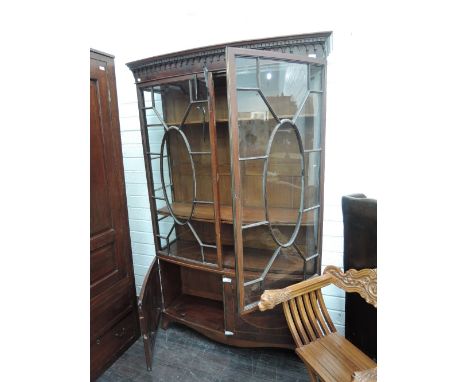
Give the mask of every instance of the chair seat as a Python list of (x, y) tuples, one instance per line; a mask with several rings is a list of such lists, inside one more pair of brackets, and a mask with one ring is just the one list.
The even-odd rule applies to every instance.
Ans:
[(351, 382), (354, 371), (360, 371), (368, 369), (375, 368), (377, 364), (350, 342), (337, 333), (332, 333), (305, 345), (297, 348), (296, 351), (299, 356), (308, 367), (321, 377), (321, 380), (328, 382)]

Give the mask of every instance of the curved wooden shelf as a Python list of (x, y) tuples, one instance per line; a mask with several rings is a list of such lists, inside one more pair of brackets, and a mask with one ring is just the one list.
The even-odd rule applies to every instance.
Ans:
[[(295, 225), (297, 218), (297, 209), (291, 208), (270, 208), (270, 215), (275, 217), (274, 225)], [(259, 207), (243, 207), (243, 224), (249, 224), (264, 221), (265, 219), (264, 209)], [(214, 209), (212, 205), (197, 205), (194, 210), (192, 219), (199, 221), (210, 222), (214, 222)], [(191, 211), (191, 203), (187, 203), (175, 202), (170, 205), (177, 218), (187, 219)], [(221, 223), (233, 224), (232, 207), (229, 205), (220, 205)], [(302, 225), (314, 225), (314, 217), (313, 210), (303, 214)], [(164, 207), (158, 210), (158, 214), (165, 215), (170, 215), (168, 207)]]
[(220, 332), (224, 332), (224, 310), (222, 302), (190, 295), (183, 294), (178, 297), (166, 308), (165, 313), (172, 317), (175, 320), (187, 324), (187, 323)]
[[(194, 265), (193, 261), (200, 261), (196, 266), (199, 269), (204, 266), (201, 262), (201, 255), (199, 243), (193, 241), (177, 240), (170, 246), (170, 253), (168, 254), (166, 248), (157, 253), (165, 257), (161, 259), (169, 261), (189, 267)], [(244, 264), (244, 271), (256, 274), (261, 273), (272, 256), (272, 251), (245, 247), (243, 252)], [(303, 269), (303, 260), (297, 255), (279, 256), (273, 264), (270, 273), (276, 274), (293, 275), (302, 275)], [(219, 270), (219, 268), (211, 269), (206, 265), (204, 270), (219, 273), (232, 273), (234, 276), (235, 264), (234, 246), (223, 246), (222, 250), (223, 266), (223, 271)], [(217, 258), (216, 249), (205, 248), (204, 253), (205, 261), (214, 265), (216, 264)]]
[[(247, 121), (253, 123), (253, 124), (261, 122), (265, 122), (269, 120), (273, 120), (275, 118), (271, 117), (264, 119), (244, 117), (239, 117), (237, 121)], [(193, 119), (191, 120), (186, 120), (184, 125), (203, 125), (203, 119)], [(171, 125), (180, 126), (183, 116), (178, 120), (171, 120), (165, 121), (168, 126), (173, 126)], [(218, 118), (215, 123), (228, 124), (230, 119), (225, 118)], [(295, 115), (279, 115), (278, 118), (281, 119), (292, 119)], [(301, 117), (312, 118), (317, 117), (314, 115), (301, 115)], [(205, 124), (208, 125), (209, 120), (205, 120)]]

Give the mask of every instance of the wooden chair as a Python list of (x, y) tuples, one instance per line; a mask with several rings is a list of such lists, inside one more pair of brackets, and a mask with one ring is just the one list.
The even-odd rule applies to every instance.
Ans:
[(345, 273), (339, 268), (334, 266), (327, 266), (321, 275), (290, 286), (283, 289), (265, 291), (261, 297), (259, 307), (262, 311), (270, 309), (282, 302), (286, 320), (297, 347), (296, 352), (305, 364), (313, 381), (318, 380), (328, 382), (377, 381), (377, 364), (345, 338), (338, 334), (325, 305), (321, 290), (322, 287), (333, 284), (348, 292), (357, 292), (370, 304), (377, 308), (377, 269), (350, 270)]

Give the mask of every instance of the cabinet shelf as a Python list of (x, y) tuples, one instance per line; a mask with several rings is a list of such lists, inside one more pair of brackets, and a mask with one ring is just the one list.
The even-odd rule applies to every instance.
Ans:
[[(170, 254), (165, 248), (157, 253), (168, 257), (175, 256), (181, 261), (177, 262), (181, 265), (186, 265), (182, 259), (183, 257), (189, 261), (201, 261), (201, 256), (200, 247), (196, 241), (176, 240), (170, 247)], [(259, 273), (263, 271), (265, 266), (270, 259), (273, 253), (271, 250), (244, 247), (243, 251), (244, 265), (244, 270), (250, 272)], [(271, 268), (270, 273), (302, 275), (302, 271), (303, 261), (297, 253), (289, 256), (280, 256), (276, 259)], [(227, 270), (235, 270), (235, 252), (233, 246), (226, 245), (222, 247), (223, 268)], [(205, 262), (216, 264), (217, 260), (216, 249), (204, 248), (204, 254)]]
[(181, 294), (166, 308), (165, 313), (175, 320), (183, 323), (187, 323), (201, 327), (217, 331), (224, 332), (224, 310), (222, 302), (200, 297), (185, 294)]
[[(270, 216), (275, 216), (274, 225), (296, 225), (298, 210), (294, 208), (269, 208)], [(264, 221), (265, 217), (264, 208), (258, 207), (247, 207), (243, 206), (243, 224), (249, 224)], [(192, 218), (197, 221), (214, 222), (214, 209), (212, 205), (196, 205)], [(175, 202), (170, 205), (176, 217), (184, 219), (188, 218), (191, 212), (192, 204), (188, 203)], [(228, 205), (220, 205), (221, 223), (233, 224), (232, 206)], [(303, 216), (301, 225), (314, 225), (314, 216), (313, 211), (307, 211)], [(158, 214), (165, 215), (170, 215), (169, 210), (167, 206), (158, 210)]]
[[(258, 118), (238, 117), (238, 122), (249, 122), (253, 124), (257, 124), (268, 120), (263, 118)], [(203, 120), (186, 120), (184, 125), (203, 125)], [(179, 126), (181, 122), (182, 116), (181, 119), (176, 121), (174, 120), (165, 121), (168, 126), (173, 126), (171, 125)], [(216, 121), (217, 124), (225, 124), (229, 123), (229, 119), (225, 118), (217, 118)], [(281, 115), (277, 117), (281, 120), (282, 119), (292, 119), (295, 115)], [(317, 116), (311, 115), (301, 115), (302, 118), (313, 118)], [(205, 125), (208, 126), (209, 121), (205, 121)], [(268, 119), (274, 119), (272, 117)]]

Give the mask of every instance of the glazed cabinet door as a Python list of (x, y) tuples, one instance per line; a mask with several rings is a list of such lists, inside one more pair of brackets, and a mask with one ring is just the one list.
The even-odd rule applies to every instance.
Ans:
[(157, 257), (155, 257), (152, 262), (145, 277), (140, 293), (138, 301), (138, 309), (140, 328), (143, 340), (147, 369), (152, 371), (152, 366), (156, 336), (161, 314), (162, 301), (161, 300), (161, 286), (159, 274), (159, 266)]
[(263, 290), (281, 288), (320, 273), (323, 181), (325, 86), (325, 61), (317, 59), (280, 53), (228, 47), (226, 52), (231, 159), (235, 250), (236, 255), (237, 289), (239, 312), (244, 314), (256, 309)]
[(213, 107), (214, 99), (209, 93), (213, 90), (211, 73), (177, 77), (159, 81), (152, 84), (142, 84), (138, 89), (143, 147), (146, 155), (145, 160), (149, 197), (158, 256), (171, 260), (184, 262), (205, 267), (219, 268), (221, 264), (220, 230), (218, 214), (218, 193), (216, 183), (216, 162), (215, 147), (216, 133), (210, 111)]

